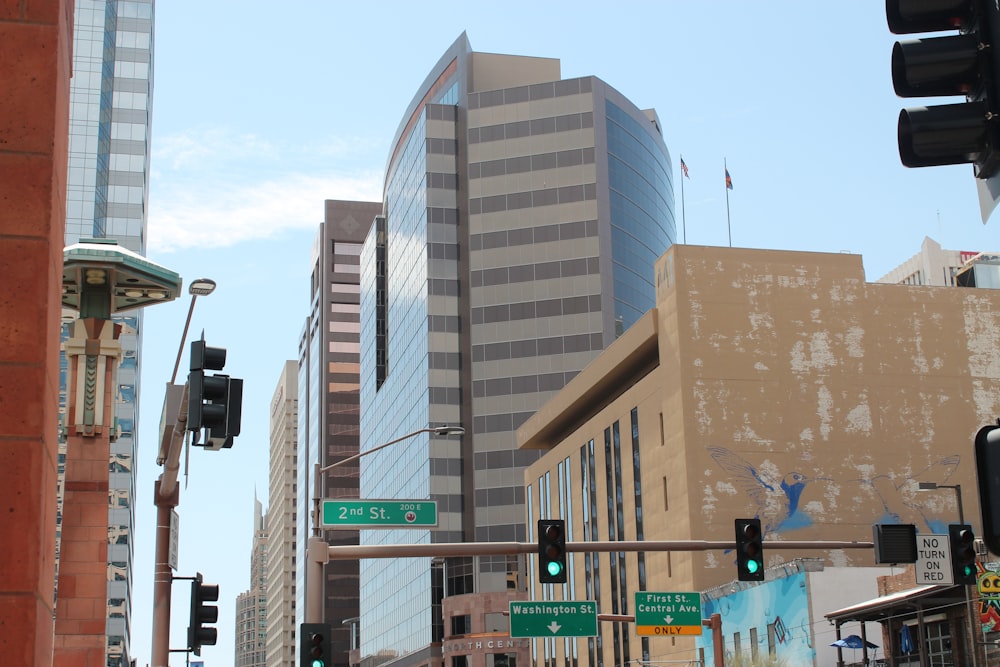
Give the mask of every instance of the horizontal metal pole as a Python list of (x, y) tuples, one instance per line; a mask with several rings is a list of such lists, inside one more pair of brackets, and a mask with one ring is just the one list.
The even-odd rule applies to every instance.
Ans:
[[(538, 543), (510, 542), (482, 542), (474, 543), (389, 544), (383, 545), (348, 545), (328, 546), (328, 560), (347, 560), (364, 558), (435, 557), (509, 555), (538, 552)], [(566, 542), (566, 552), (610, 552), (699, 551), (736, 549), (735, 541), (680, 540), (676, 541), (616, 541)], [(837, 541), (781, 541), (764, 541), (764, 548), (778, 551), (804, 549), (813, 550), (870, 549), (874, 547), (873, 542)]]

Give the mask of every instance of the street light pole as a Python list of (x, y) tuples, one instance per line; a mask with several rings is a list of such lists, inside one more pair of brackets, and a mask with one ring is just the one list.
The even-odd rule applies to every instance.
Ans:
[(321, 474), (336, 467), (353, 463), (361, 458), (418, 435), (428, 433), (444, 436), (449, 435), (464, 435), (465, 429), (460, 426), (439, 426), (422, 428), (406, 434), (385, 443), (350, 456), (321, 468), (318, 462), (314, 464), (313, 487), (313, 534), (308, 540), (307, 546), (305, 623), (322, 623), (324, 614), (321, 596), (321, 583), (324, 579), (323, 572), (325, 563), (329, 561), (329, 546), (320, 536), (320, 496)]
[[(975, 617), (974, 609), (969, 594), (968, 586), (962, 586), (965, 598), (965, 602), (968, 618), (968, 628), (970, 643), (970, 649), (972, 653), (972, 667), (977, 667), (979, 663), (979, 652), (976, 640), (976, 634), (973, 628)], [(960, 484), (950, 485), (938, 484), (934, 482), (920, 482), (918, 486), (919, 490), (953, 489), (956, 495), (959, 520), (959, 525), (965, 525), (964, 511)]]
[[(167, 386), (164, 401), (164, 427), (157, 461), (164, 469), (154, 487), (154, 504), (156, 511), (154, 562), (152, 641), (152, 667), (168, 667), (171, 607), (171, 587), (173, 578), (170, 561), (171, 525), (174, 510), (179, 503), (179, 488), (176, 483), (181, 448), (186, 432), (188, 383), (179, 388), (174, 385), (197, 296), (211, 295), (217, 284), (211, 279), (201, 278), (193, 281), (189, 287), (191, 299), (171, 380)], [(171, 420), (168, 414), (171, 394), (179, 396), (176, 415)]]

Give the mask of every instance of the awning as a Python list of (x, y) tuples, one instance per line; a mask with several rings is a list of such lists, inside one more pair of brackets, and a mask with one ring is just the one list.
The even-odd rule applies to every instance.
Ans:
[(891, 616), (896, 616), (910, 612), (914, 613), (920, 609), (952, 603), (961, 603), (965, 601), (964, 592), (961, 586), (921, 586), (915, 588), (876, 598), (825, 614), (826, 618), (839, 623), (850, 621), (881, 621)]

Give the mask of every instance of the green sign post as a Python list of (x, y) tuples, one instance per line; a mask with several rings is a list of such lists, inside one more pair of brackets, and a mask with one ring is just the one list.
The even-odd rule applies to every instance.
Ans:
[(322, 525), (326, 528), (390, 528), (407, 527), (420, 528), (437, 526), (438, 521), (436, 501), (422, 500), (384, 500), (328, 499), (322, 501), (321, 513)]
[(637, 635), (657, 636), (664, 635), (702, 635), (702, 614), (700, 593), (694, 592), (649, 592), (641, 591), (635, 593), (635, 623)]
[(514, 638), (527, 637), (569, 637), (573, 636), (586, 637), (597, 635), (597, 617), (596, 604), (592, 601), (549, 601), (545, 602), (511, 601), (509, 605), (510, 637)]

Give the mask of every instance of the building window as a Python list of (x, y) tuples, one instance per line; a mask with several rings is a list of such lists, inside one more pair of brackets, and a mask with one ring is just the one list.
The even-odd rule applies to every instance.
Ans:
[(462, 636), (471, 632), (471, 619), (470, 615), (458, 615), (451, 618), (451, 636)]

